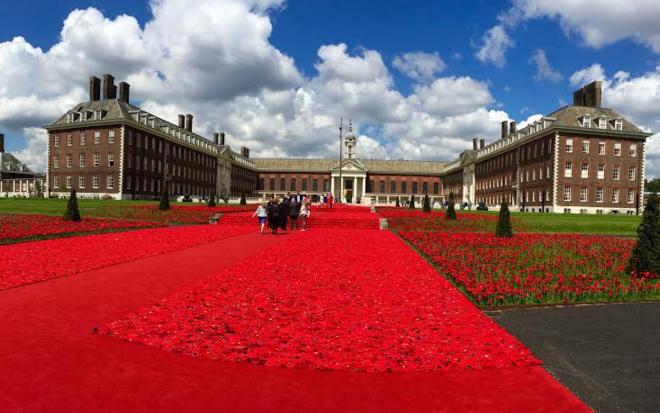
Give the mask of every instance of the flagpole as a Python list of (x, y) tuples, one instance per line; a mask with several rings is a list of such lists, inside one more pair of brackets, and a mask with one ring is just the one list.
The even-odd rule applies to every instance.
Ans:
[(339, 193), (338, 202), (342, 203), (343, 192), (342, 171), (343, 153), (342, 155), (343, 123), (343, 118), (340, 118), (339, 135), (339, 177), (340, 181), (339, 184)]

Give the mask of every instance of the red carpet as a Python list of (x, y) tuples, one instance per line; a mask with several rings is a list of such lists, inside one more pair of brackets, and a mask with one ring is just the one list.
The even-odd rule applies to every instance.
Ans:
[(94, 334), (92, 328), (109, 322), (169, 295), (178, 289), (191, 284), (281, 242), (296, 242), (299, 235), (263, 236), (247, 234), (183, 250), (0, 292), (0, 407), (6, 412), (69, 412), (272, 411), (356, 412), (409, 411), (567, 412), (586, 411), (586, 407), (539, 366), (461, 371), (402, 373), (362, 373), (262, 367), (250, 364), (198, 359)]

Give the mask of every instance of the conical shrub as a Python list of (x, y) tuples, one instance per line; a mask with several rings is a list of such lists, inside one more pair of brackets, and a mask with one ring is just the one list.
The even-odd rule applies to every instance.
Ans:
[(63, 218), (67, 221), (74, 221), (76, 222), (81, 220), (81, 216), (79, 210), (77, 200), (76, 190), (72, 189)]
[(425, 194), (423, 201), (423, 211), (426, 212), (431, 212), (431, 206), (430, 199), (428, 195), (429, 194)]
[(510, 213), (507, 202), (502, 202), (500, 206), (499, 217), (495, 233), (496, 237), (505, 237), (509, 238), (513, 236), (512, 227), (510, 220)]
[(159, 206), (160, 211), (161, 210), (169, 210), (170, 208), (169, 196), (168, 187), (168, 183), (166, 179), (163, 183), (163, 184)]
[(245, 193), (242, 193), (240, 199), (240, 205), (245, 205), (247, 204), (246, 197)]
[(449, 196), (448, 203), (448, 207), (446, 213), (446, 219), (451, 220), (455, 220), (457, 219), (454, 205), (454, 196), (452, 191)]
[(409, 209), (415, 209), (415, 202), (414, 195), (412, 195), (410, 196)]
[(208, 203), (208, 207), (216, 207), (216, 198), (215, 191), (212, 191), (211, 195), (209, 197)]
[(652, 193), (647, 200), (642, 219), (637, 231), (638, 238), (632, 252), (628, 267), (628, 271), (634, 275), (640, 275), (644, 273), (649, 273), (653, 276), (660, 277), (660, 209), (658, 197), (656, 193)]

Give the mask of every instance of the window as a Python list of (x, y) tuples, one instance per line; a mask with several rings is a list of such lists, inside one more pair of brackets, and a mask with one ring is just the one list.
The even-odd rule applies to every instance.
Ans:
[(589, 164), (587, 163), (582, 163), (581, 168), (581, 178), (588, 178), (588, 174)]
[(600, 117), (598, 120), (598, 127), (601, 129), (606, 129), (607, 125), (607, 119), (603, 117)]
[(571, 187), (569, 186), (565, 186), (564, 189), (564, 193), (563, 200), (566, 201), (571, 201)]
[(591, 127), (591, 117), (589, 116), (583, 116), (582, 119), (582, 126), (585, 127)]
[(619, 180), (620, 178), (620, 166), (615, 166), (613, 169), (613, 174), (612, 176), (614, 180)]
[(532, 202), (536, 202), (536, 192), (533, 192), (532, 195)]
[(417, 193), (418, 189), (418, 182), (414, 181), (412, 184), (412, 193), (415, 194)]
[(100, 144), (100, 131), (95, 131), (94, 134), (94, 144)]
[(601, 164), (603, 163), (599, 164), (598, 163), (597, 178), (600, 179), (604, 179), (605, 169), (605, 164)]
[(550, 167), (551, 166), (547, 166), (546, 169), (546, 176), (549, 180), (551, 178)]
[(589, 152), (589, 141), (585, 140), (583, 140), (582, 145), (582, 153), (588, 154)]
[(566, 141), (565, 148), (565, 152), (568, 153), (572, 153), (573, 151), (573, 139), (571, 138), (567, 138)]
[(86, 188), (85, 187), (85, 177), (81, 175), (80, 177), (79, 175), (79, 180), (78, 187), (82, 189)]
[(312, 191), (318, 191), (318, 179), (313, 179), (312, 182)]
[(72, 139), (72, 134), (67, 134), (67, 146), (72, 146), (73, 138)]
[(440, 183), (437, 182), (433, 183), (433, 192), (434, 194), (438, 194), (439, 192), (439, 184)]
[(100, 165), (100, 155), (98, 154), (94, 154), (93, 157), (93, 166), (95, 167), (99, 167)]
[(581, 187), (580, 190), (580, 201), (583, 202), (587, 202), (587, 194), (588, 192), (587, 187)]
[(80, 145), (82, 146), (86, 145), (86, 135), (84, 131), (80, 133)]
[(423, 185), (423, 192), (424, 194), (428, 193), (428, 182), (423, 182), (422, 187)]
[(596, 202), (598, 203), (602, 203), (603, 201), (603, 188), (600, 188), (600, 187), (596, 189)]
[(269, 181), (269, 189), (272, 191), (276, 190), (275, 189), (275, 180), (274, 178), (270, 178)]
[(392, 193), (396, 193), (396, 183), (395, 181), (391, 181), (390, 184), (390, 192)]
[(618, 131), (622, 131), (623, 129), (623, 121), (620, 119), (616, 119), (614, 123), (614, 129)]
[(627, 203), (631, 204), (634, 203), (635, 195), (635, 190), (633, 189), (628, 189), (627, 194)]
[(572, 177), (572, 162), (568, 161), (565, 164), (565, 177)]
[(53, 159), (53, 168), (55, 169), (59, 168), (59, 158), (56, 156), (54, 156)]
[(106, 183), (107, 189), (113, 189), (114, 187), (114, 177), (112, 176), (107, 176), (107, 181)]
[(407, 193), (407, 182), (403, 181), (405, 182), (401, 182), (401, 193)]
[(110, 131), (109, 132), (108, 139), (108, 143), (111, 144), (113, 144), (115, 139), (115, 132), (116, 131), (112, 130)]
[(133, 134), (131, 130), (128, 131), (128, 135), (127, 144), (129, 145), (133, 145)]
[(60, 137), (56, 135), (53, 139), (54, 147), (59, 147), (60, 143)]
[(599, 142), (598, 147), (598, 154), (601, 155), (605, 155), (605, 142)]
[(67, 168), (71, 168), (72, 166), (72, 155), (68, 154), (66, 156), (66, 166)]
[[(307, 178), (303, 178), (302, 181), (302, 191), (307, 191), (308, 189), (308, 180)], [(355, 188), (354, 189), (355, 191)]]
[(108, 153), (107, 157), (108, 161), (108, 166), (114, 166), (114, 154), (112, 153)]
[(98, 189), (100, 185), (100, 180), (99, 176), (93, 176), (93, 187), (94, 189)]
[(85, 153), (80, 153), (79, 156), (79, 167), (81, 168), (85, 167), (85, 163), (86, 161), (85, 157), (86, 157)]
[(72, 178), (71, 176), (67, 176), (66, 179), (66, 188), (69, 189), (72, 187)]
[[(286, 189), (286, 179), (283, 177), (281, 177), (280, 180), (280, 191), (285, 191)], [(146, 162), (145, 163), (145, 170), (146, 168)], [(144, 160), (146, 161), (146, 159)]]
[(619, 190), (618, 188), (614, 188), (612, 191), (612, 199), (611, 197), (612, 203), (616, 204), (619, 203)]
[(540, 168), (539, 171), (539, 180), (542, 180), (543, 178), (543, 168)]
[(635, 180), (636, 170), (637, 169), (633, 166), (631, 166), (629, 167), (628, 176), (628, 180), (632, 180), (631, 181)]
[(635, 144), (631, 144), (630, 147), (629, 155), (632, 157), (636, 157), (637, 153), (637, 145)]
[(532, 170), (532, 180), (536, 180), (536, 171), (534, 170)]
[(296, 178), (291, 178), (290, 183), (290, 190), (292, 191), (296, 191)]
[[(143, 159), (143, 169), (144, 171), (148, 171), (148, 165), (149, 159), (145, 156)], [(286, 188), (280, 188), (283, 190)]]
[(614, 156), (620, 156), (621, 154), (621, 142), (618, 142), (614, 144)]
[(53, 185), (55, 188), (59, 188), (60, 184), (59, 176), (54, 176), (53, 179)]
[(385, 193), (385, 181), (381, 180), (379, 183), (379, 192), (381, 193)]

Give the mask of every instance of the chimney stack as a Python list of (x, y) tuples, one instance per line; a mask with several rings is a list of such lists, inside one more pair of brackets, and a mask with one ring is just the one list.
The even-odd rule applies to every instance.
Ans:
[(516, 132), (516, 123), (515, 121), (511, 121), (509, 124), (509, 133), (511, 134), (515, 134)]
[(213, 140), (215, 145), (218, 145), (219, 143), (219, 133), (215, 132), (213, 135)]
[(247, 147), (243, 146), (242, 146), (240, 150), (241, 155), (245, 157), (245, 158), (249, 158), (249, 149)]
[(481, 138), (483, 139), (480, 139), (480, 149), (484, 149), (485, 145), (485, 139)]
[(186, 114), (185, 117), (185, 129), (190, 132), (192, 132), (193, 124), (193, 115), (191, 114)]
[(178, 117), (178, 126), (181, 128), (185, 128), (185, 116), (183, 114), (179, 114)]
[(222, 132), (220, 134), (220, 145), (225, 145), (225, 134), (226, 133)]
[(89, 100), (92, 101), (96, 101), (100, 100), (100, 98), (101, 80), (97, 77), (95, 76), (91, 76), (89, 80)]
[(509, 123), (506, 120), (501, 122), (501, 137), (502, 139), (506, 137), (508, 134)]
[(473, 150), (477, 150), (478, 148), (478, 140), (477, 138), (473, 138)]
[(4, 139), (5, 135), (1, 133), (0, 134), (0, 153), (3, 153), (4, 151)]
[(602, 103), (602, 81), (594, 81), (573, 93), (573, 105), (578, 106), (597, 107), (601, 107)]
[(130, 93), (130, 85), (123, 81), (119, 83), (119, 100), (126, 103), (129, 103)]
[(110, 74), (103, 74), (103, 99), (116, 99), (116, 87), (114, 84), (114, 77)]

